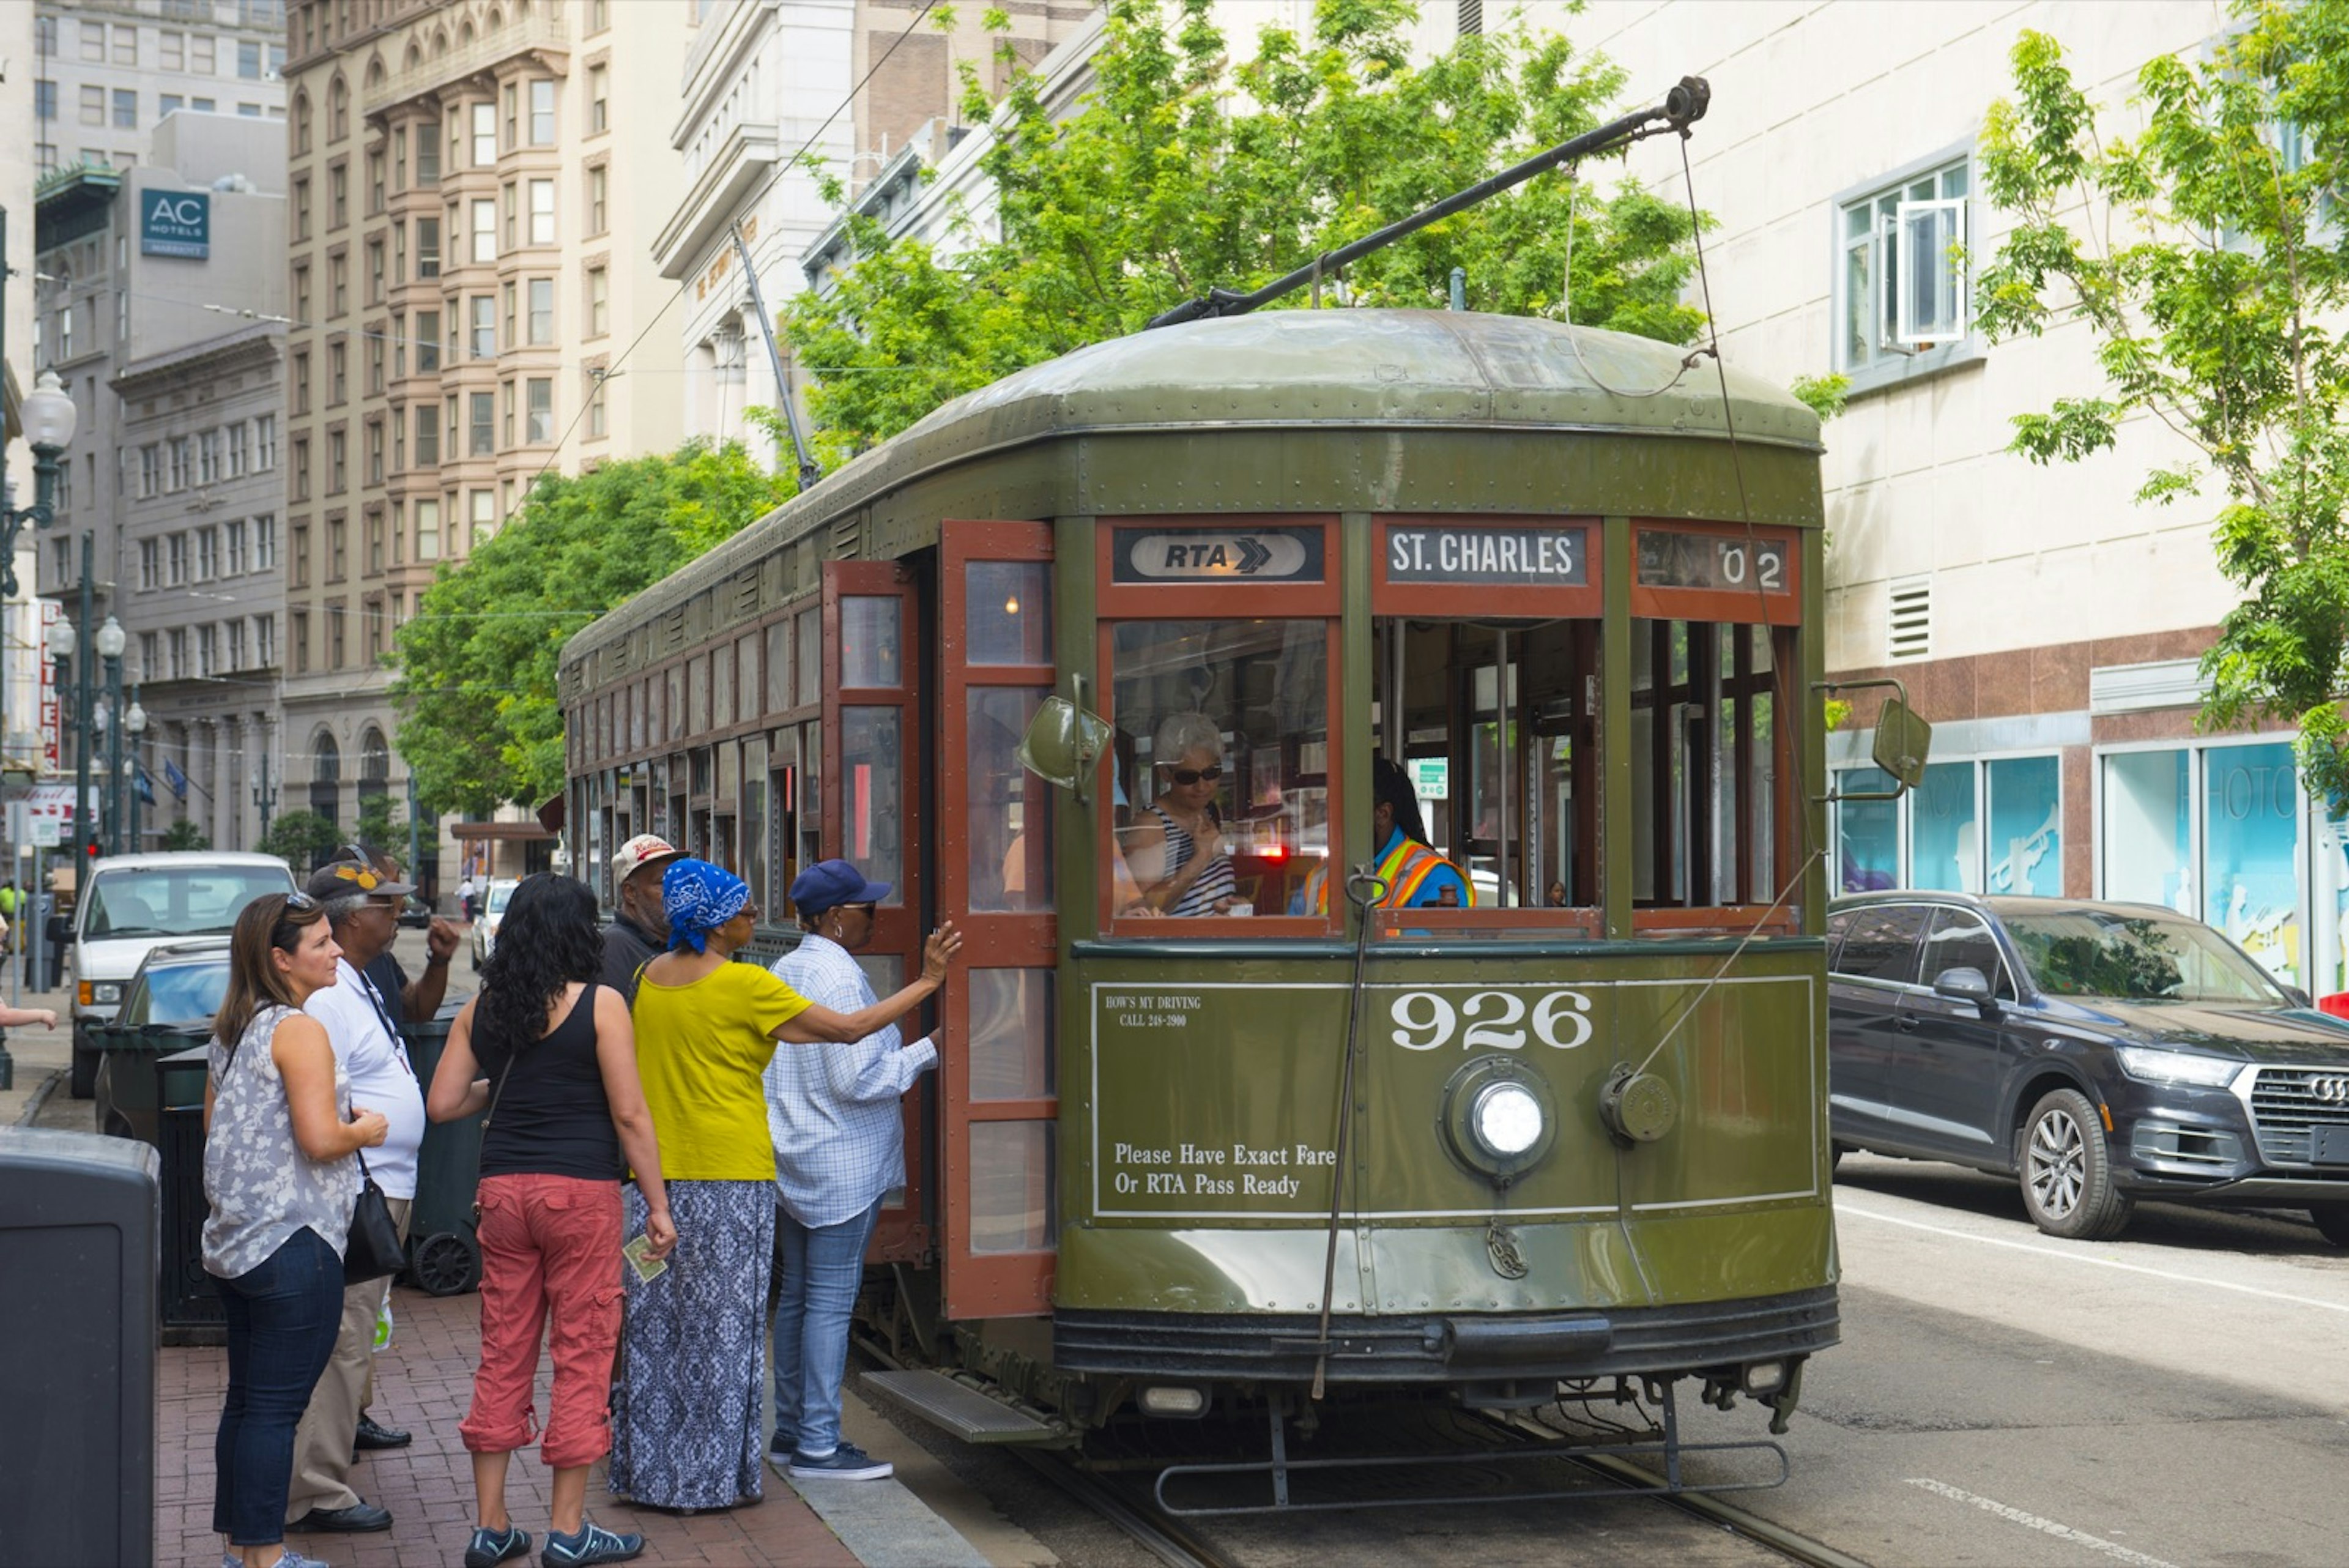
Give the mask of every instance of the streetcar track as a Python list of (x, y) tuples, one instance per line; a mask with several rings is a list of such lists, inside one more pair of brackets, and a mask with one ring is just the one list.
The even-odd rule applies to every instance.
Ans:
[(1130, 1503), (1097, 1477), (1064, 1458), (1061, 1452), (1014, 1448), (1011, 1451), (1034, 1472), (1083, 1507), (1112, 1523), (1172, 1568), (1239, 1568), (1236, 1561), (1223, 1554), (1214, 1544), (1181, 1522), (1152, 1507)]

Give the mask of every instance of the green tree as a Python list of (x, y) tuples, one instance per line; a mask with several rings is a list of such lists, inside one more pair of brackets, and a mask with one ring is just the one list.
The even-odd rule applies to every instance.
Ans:
[[(794, 299), (783, 327), (815, 381), (808, 397), (823, 457), (833, 462), (905, 428), (946, 400), (1079, 347), (1138, 330), (1154, 315), (1216, 286), (1250, 289), (1603, 121), (1627, 86), (1618, 68), (1519, 20), (1420, 65), (1406, 55), (1412, 0), (1319, 0), (1309, 36), (1275, 24), (1259, 31), (1254, 59), (1232, 69), (1208, 0), (1112, 0), (1093, 89), (1078, 114), (1055, 121), (1031, 73), (1016, 73), (999, 109), (965, 68), (966, 115), (995, 118), (999, 137), (981, 162), (996, 186), (1001, 236), (947, 263), (919, 240), (889, 241), (871, 219), (850, 219), (856, 258), (828, 294)], [(1353, 264), (1343, 284), (1361, 305), (1442, 306), (1456, 265), (1473, 309), (1565, 318), (1685, 344), (1703, 322), (1684, 296), (1694, 266), (1689, 207), (1625, 179), (1599, 192), (1557, 174), (1535, 180)]]
[(2157, 57), (2137, 77), (2139, 133), (2118, 136), (2075, 81), (2056, 39), (2026, 31), (2012, 50), (2014, 95), (1990, 109), (1980, 147), (1983, 190), (2014, 223), (1979, 281), (1979, 321), (1995, 340), (2078, 323), (2093, 333), (2104, 383), (2017, 417), (2012, 449), (2037, 462), (2079, 460), (2113, 448), (2123, 422), (2145, 419), (2164, 429), (2173, 457), (2147, 472), (2137, 494), (2146, 503), (2215, 504), (2216, 565), (2242, 593), (2201, 665), (2212, 686), (2200, 717), (2206, 727), (2228, 727), (2263, 713), (2297, 722), (2302, 773), (2312, 792), (2349, 807), (2349, 441), (2340, 426), (2349, 372), (2337, 325), (2349, 300), (2349, 229), (2337, 200), (2349, 146), (2349, 0), (2238, 0), (2233, 26), (2200, 60)]
[[(387, 853), (411, 873), (417, 868), (409, 864), (409, 837), (408, 814), (396, 808), (393, 797), (387, 794), (361, 796), (354, 841), (364, 847)], [(418, 863), (436, 861), (440, 849), (436, 820), (428, 815), (419, 819), (417, 826)]]
[(255, 847), (260, 853), (277, 856), (286, 861), (298, 878), (305, 876), (320, 859), (340, 845), (341, 837), (334, 823), (321, 815), (306, 810), (295, 810), (276, 815)]
[(193, 820), (183, 816), (175, 819), (163, 833), (160, 839), (160, 848), (167, 851), (203, 851), (212, 847), (209, 836)]
[(771, 473), (740, 445), (695, 441), (671, 454), (610, 463), (576, 477), (543, 477), (501, 532), (475, 539), (467, 562), (444, 565), (395, 640), (393, 696), (402, 711), (397, 742), (413, 773), (422, 810), (484, 815), (506, 800), (533, 804), (559, 791), (564, 779), (562, 717), (554, 691), (562, 644), (593, 619), (697, 556), (796, 493), (792, 477)]

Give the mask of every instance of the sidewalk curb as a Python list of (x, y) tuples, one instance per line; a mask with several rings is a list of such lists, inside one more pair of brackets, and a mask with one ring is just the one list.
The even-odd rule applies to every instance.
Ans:
[(894, 1478), (880, 1481), (832, 1481), (804, 1486), (791, 1480), (784, 1465), (769, 1457), (769, 1471), (798, 1495), (865, 1568), (989, 1568), (989, 1560), (936, 1511)]
[(25, 1127), (34, 1126), (47, 1099), (52, 1096), (57, 1085), (66, 1075), (62, 1070), (50, 1069), (45, 1081), (33, 1091), (30, 1097), (18, 1116), (16, 1125)]

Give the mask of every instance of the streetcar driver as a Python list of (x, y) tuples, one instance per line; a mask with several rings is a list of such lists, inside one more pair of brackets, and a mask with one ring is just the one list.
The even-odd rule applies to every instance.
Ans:
[[(1429, 845), (1423, 817), (1407, 774), (1397, 763), (1373, 753), (1373, 840), (1378, 846), (1375, 875), (1384, 889), (1378, 906), (1389, 908), (1468, 908), (1475, 903), (1472, 886), (1457, 867)], [(1328, 914), (1330, 863), (1326, 861), (1309, 875), (1292, 905), (1291, 913)]]

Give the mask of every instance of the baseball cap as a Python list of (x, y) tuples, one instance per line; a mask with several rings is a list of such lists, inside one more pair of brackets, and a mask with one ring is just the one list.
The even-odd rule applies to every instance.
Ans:
[(416, 892), (415, 886), (385, 877), (366, 862), (354, 859), (336, 860), (312, 873), (304, 889), (313, 898), (323, 900), (357, 895), (398, 898)]
[(792, 905), (801, 915), (816, 915), (840, 905), (879, 901), (890, 892), (893, 884), (868, 882), (856, 866), (843, 859), (830, 859), (810, 866), (794, 879), (788, 892)]
[(633, 873), (647, 865), (661, 863), (680, 857), (681, 852), (657, 836), (643, 833), (625, 842), (615, 855), (612, 865), (615, 885), (625, 883)]

